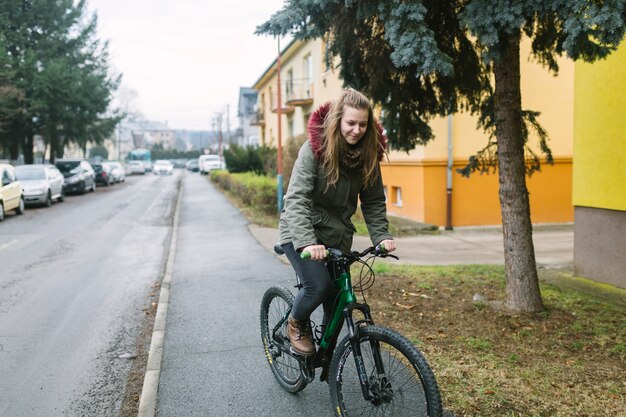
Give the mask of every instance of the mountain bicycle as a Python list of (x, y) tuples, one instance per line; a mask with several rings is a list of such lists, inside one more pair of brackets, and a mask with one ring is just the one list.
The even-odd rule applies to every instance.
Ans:
[[(277, 286), (270, 287), (263, 296), (260, 312), (260, 324), (263, 347), (270, 368), (281, 387), (291, 393), (297, 393), (315, 380), (315, 369), (321, 368), (320, 380), (328, 382), (333, 408), (339, 417), (360, 415), (442, 417), (441, 395), (434, 374), (424, 356), (411, 342), (394, 330), (374, 324), (369, 305), (365, 302), (364, 291), (373, 285), (375, 277), (372, 265), (376, 257), (395, 257), (379, 247), (371, 247), (361, 252), (356, 251), (348, 253), (328, 247), (326, 262), (333, 262), (336, 272), (334, 284), (339, 291), (335, 301), (332, 317), (326, 326), (317, 326), (309, 321), (309, 329), (317, 352), (312, 356), (302, 356), (291, 351), (286, 328), (294, 297), (288, 288)], [(349, 267), (357, 262), (362, 264), (359, 282), (355, 286), (363, 296), (363, 303), (358, 303)], [(344, 322), (347, 329), (347, 335), (337, 343)], [(283, 254), (282, 248), (276, 244), (274, 250), (279, 254)], [(301, 288), (300, 280), (296, 274), (297, 288)], [(304, 259), (310, 253), (302, 253)]]

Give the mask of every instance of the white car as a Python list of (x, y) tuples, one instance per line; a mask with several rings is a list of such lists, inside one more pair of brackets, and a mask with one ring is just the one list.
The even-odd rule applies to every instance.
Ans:
[(4, 164), (0, 163), (0, 222), (4, 219), (6, 212), (13, 210), (19, 215), (24, 213), (25, 203), (23, 196), (22, 186), (15, 176), (14, 167), (8, 164)]
[(145, 173), (145, 169), (144, 165), (141, 161), (137, 161), (133, 160), (135, 161), (129, 161), (128, 164), (129, 174), (133, 175), (134, 174), (139, 174), (144, 175)]
[(125, 170), (119, 162), (115, 161), (106, 161), (102, 164), (109, 166), (111, 170), (111, 175), (115, 183), (124, 182), (125, 180)]
[(167, 160), (157, 160), (154, 165), (153, 168), (153, 173), (156, 175), (172, 175), (174, 167), (171, 161)]
[(198, 162), (200, 174), (204, 175), (210, 173), (211, 170), (225, 169), (225, 163), (220, 159), (219, 155), (202, 155), (198, 158)]

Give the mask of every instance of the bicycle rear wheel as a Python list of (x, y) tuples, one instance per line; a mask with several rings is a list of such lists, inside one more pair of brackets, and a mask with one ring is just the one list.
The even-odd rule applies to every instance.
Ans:
[(271, 287), (265, 293), (261, 302), (260, 319), (261, 335), (266, 358), (275, 377), (283, 389), (291, 393), (299, 392), (306, 387), (307, 383), (302, 376), (298, 360), (283, 349), (287, 340), (287, 315), (293, 303), (294, 297), (290, 291), (283, 287)]
[(424, 356), (405, 337), (390, 329), (377, 326), (360, 327), (360, 346), (363, 363), (374, 399), (366, 400), (363, 394), (354, 356), (353, 348), (348, 337), (344, 338), (338, 346), (331, 365), (330, 392), (334, 408), (340, 416), (387, 416), (400, 417), (404, 416), (435, 417), (442, 417), (442, 407), (439, 389), (434, 375)]

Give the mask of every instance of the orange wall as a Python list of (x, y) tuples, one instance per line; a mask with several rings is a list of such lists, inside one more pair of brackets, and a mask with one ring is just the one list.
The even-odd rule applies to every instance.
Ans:
[[(386, 188), (387, 196), (387, 203), (388, 211), (399, 216), (410, 218), (420, 219), (424, 219), (424, 200), (423, 196), (424, 178), (424, 171), (420, 166), (395, 164), (393, 165), (386, 165), (382, 168), (383, 176), (383, 182)], [(402, 208), (391, 203), (391, 194), (393, 186), (400, 186), (402, 189), (403, 199)]]
[[(439, 160), (420, 163), (382, 164), (383, 182), (387, 188), (388, 202), (388, 213), (433, 225), (446, 226), (446, 161)], [(554, 166), (543, 164), (542, 171), (527, 178), (527, 186), (530, 194), (531, 214), (531, 222), (536, 223), (573, 222), (572, 189), (572, 160), (568, 158), (556, 159)], [(452, 210), (452, 227), (464, 226), (501, 225), (501, 210), (499, 200), (497, 174), (481, 175), (475, 172), (468, 179), (453, 171)], [(401, 187), (403, 196), (402, 208), (390, 203), (391, 187)], [(463, 167), (466, 161), (455, 161), (454, 170)]]
[(530, 194), (531, 212), (531, 219), (533, 223), (574, 222), (574, 207), (572, 201), (572, 158), (555, 159), (555, 163), (551, 166), (542, 163), (542, 171), (527, 179), (527, 185)]

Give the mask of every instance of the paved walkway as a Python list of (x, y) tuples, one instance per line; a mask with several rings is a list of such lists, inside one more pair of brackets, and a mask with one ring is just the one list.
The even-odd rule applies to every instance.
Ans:
[[(401, 238), (397, 238), (398, 248), (395, 253), (400, 259), (399, 263), (419, 265), (489, 264), (504, 264), (502, 231), (498, 228), (480, 228), (478, 229), (460, 229), (433, 235), (427, 234)], [(569, 225), (550, 227), (536, 227), (533, 234), (537, 266), (548, 268), (562, 268), (571, 267), (573, 263), (573, 226)], [(250, 224), (248, 229), (258, 242), (268, 250), (273, 252), (273, 246), (278, 240), (278, 230), (273, 228), (265, 228)], [(361, 236), (355, 236), (353, 247), (357, 249), (363, 249), (371, 245), (369, 238)]]

